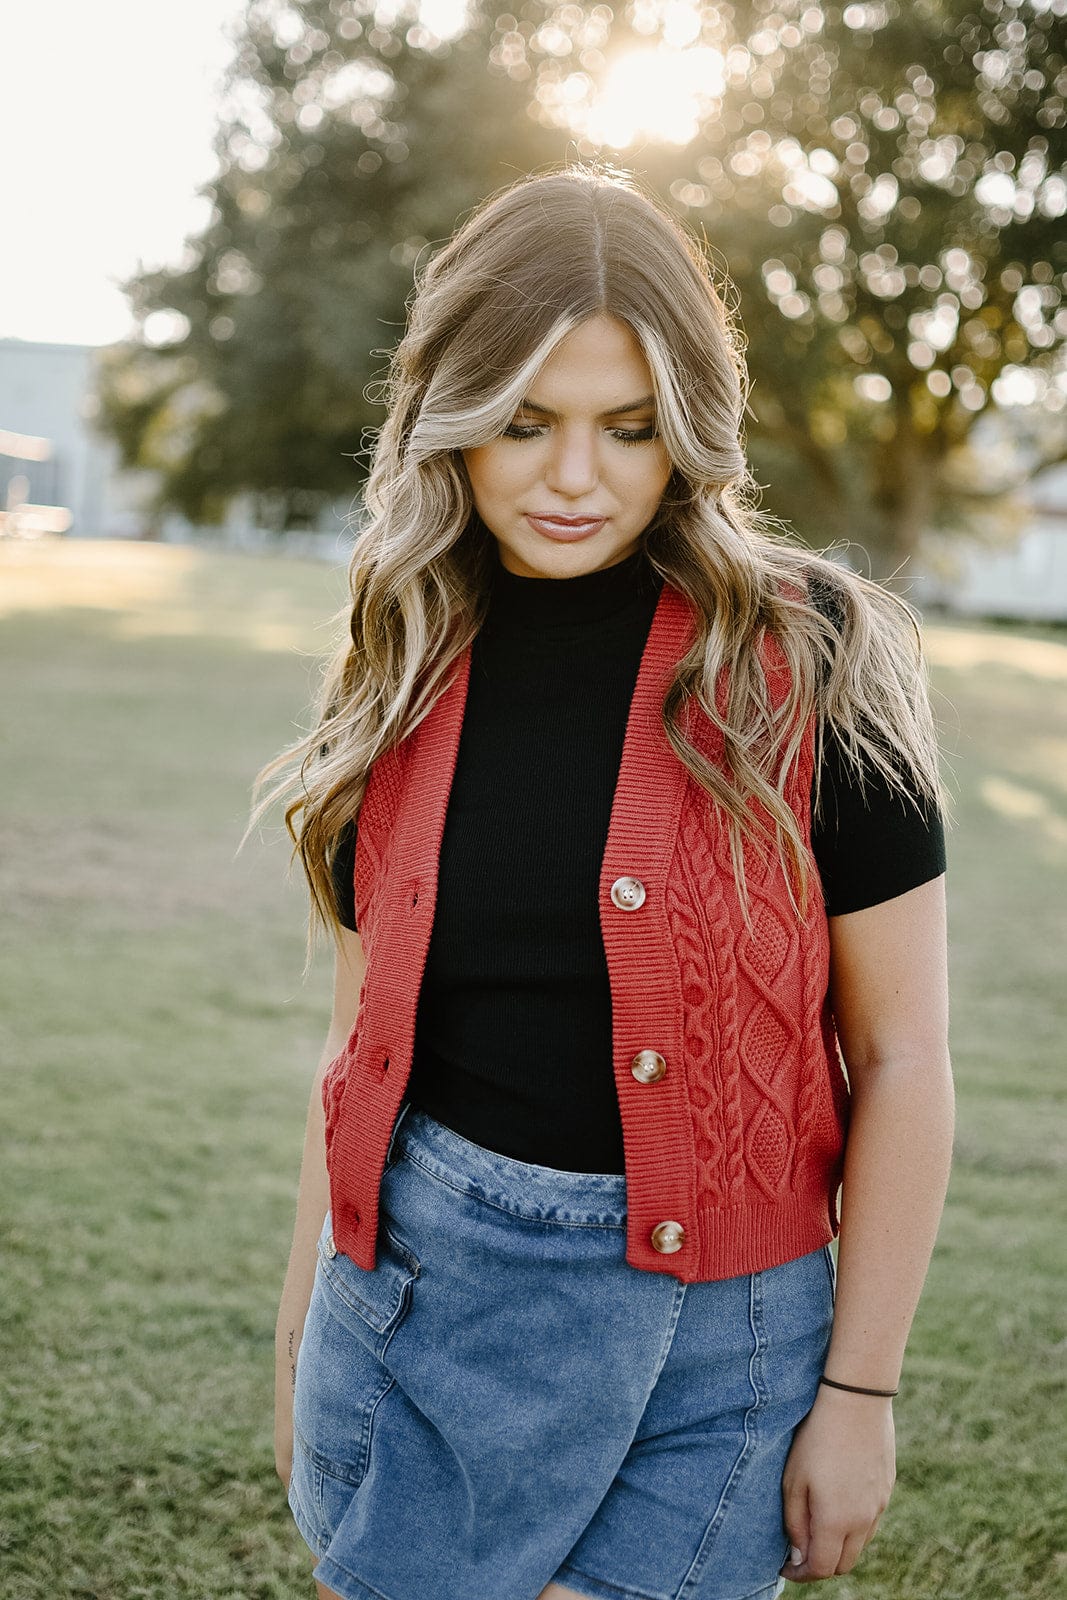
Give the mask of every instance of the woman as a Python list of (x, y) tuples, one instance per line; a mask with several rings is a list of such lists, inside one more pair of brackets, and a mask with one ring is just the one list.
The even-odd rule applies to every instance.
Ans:
[[(953, 1118), (947, 1028), (942, 795), (918, 629), (908, 606), (869, 582), (783, 539), (755, 509), (739, 437), (746, 388), (740, 345), (696, 245), (626, 176), (577, 168), (527, 178), (482, 205), (423, 271), (392, 373), (351, 571), (350, 637), (326, 676), (314, 731), (259, 776), (286, 771), (259, 809), (281, 794), (318, 913), (338, 939), (333, 1016), (311, 1096), (294, 1237), (278, 1318), (276, 1459), (322, 1595), (354, 1600), (770, 1599), (783, 1585), (848, 1572), (873, 1534), (894, 1482), (892, 1396), (944, 1199)], [(831, 1253), (843, 1183), (836, 1297)]]

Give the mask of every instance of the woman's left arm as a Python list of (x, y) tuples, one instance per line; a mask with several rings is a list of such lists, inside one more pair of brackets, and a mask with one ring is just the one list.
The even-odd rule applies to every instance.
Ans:
[[(851, 1089), (852, 1109), (844, 1165), (836, 1306), (824, 1376), (844, 1384), (887, 1390), (897, 1388), (904, 1349), (931, 1255), (947, 1188), (953, 1130), (953, 1091), (948, 1045), (948, 1003), (945, 880), (943, 875), (904, 894), (864, 910), (830, 918), (830, 998)], [(785, 1523), (793, 1548), (783, 1575), (801, 1583), (848, 1572), (872, 1536), (891, 1492), (895, 1474), (892, 1401), (820, 1386), (814, 1406), (797, 1431), (783, 1477)]]

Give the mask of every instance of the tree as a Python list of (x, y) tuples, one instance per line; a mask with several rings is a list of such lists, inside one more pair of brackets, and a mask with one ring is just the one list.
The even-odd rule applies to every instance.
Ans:
[(484, 24), (446, 42), (401, 16), (390, 26), (376, 24), (372, 6), (306, 2), (292, 5), (251, 4), (236, 49), (215, 146), (220, 175), (203, 191), (214, 204), (209, 225), (176, 267), (137, 274), (125, 286), (144, 336), (103, 352), (100, 369), (101, 425), (119, 441), (126, 464), (153, 467), (160, 473), (159, 501), (199, 520), (217, 520), (229, 496), (242, 491), (257, 496), (262, 520), (283, 528), (305, 522), (325, 502), (358, 490), (363, 476), (362, 439), (382, 413), (365, 392), (401, 332), (414, 264), (486, 191), (566, 153), (568, 137), (525, 116), (526, 94), (505, 74), (489, 72)]
[[(414, 262), (486, 191), (568, 151), (622, 160), (705, 236), (741, 310), (753, 383), (747, 448), (770, 505), (819, 545), (845, 536), (865, 546), (878, 573), (895, 571), (927, 527), (958, 523), (992, 486), (979, 480), (970, 443), (975, 426), (1021, 369), (1052, 417), (1067, 418), (1061, 359), (1067, 327), (1065, 0), (875, 0), (838, 7), (791, 0), (667, 10), (641, 0), (617, 18), (608, 7), (531, 0), (515, 15), (471, 14), (466, 33), (446, 45), (401, 12), (390, 23), (365, 0), (251, 6), (220, 133), (214, 220), (181, 271), (142, 275), (128, 287), (139, 312), (181, 312), (185, 337), (167, 349), (116, 352), (108, 417), (134, 461), (159, 448), (180, 390), (193, 389), (180, 460), (165, 465), (164, 494), (189, 508), (241, 487), (340, 492), (353, 482), (353, 438), (380, 417), (364, 396), (369, 352), (399, 337)], [(596, 129), (597, 97), (637, 51), (636, 85), (666, 57), (696, 62), (704, 75), (683, 140), (613, 148)], [(1063, 450), (1062, 432), (1054, 431), (1045, 453)]]
[[(733, 282), (746, 334), (753, 385), (747, 446), (757, 475), (770, 486), (769, 504), (818, 544), (846, 536), (868, 549), (874, 571), (884, 577), (913, 554), (926, 528), (966, 524), (1005, 483), (982, 471), (970, 444), (976, 425), (1021, 369), (1029, 371), (1031, 392), (1059, 422), (1026, 457), (1028, 469), (1067, 455), (1067, 391), (1062, 356), (1067, 333), (1067, 61), (1064, 0), (878, 0), (834, 6), (802, 0), (757, 0), (703, 10), (685, 48), (704, 51), (707, 75), (692, 137), (683, 149), (649, 146), (640, 153), (647, 178), (707, 240)], [(595, 105), (595, 65), (581, 67), (590, 44), (609, 62), (623, 49), (648, 48), (654, 10), (638, 0), (625, 23), (590, 30), (566, 4), (553, 15), (560, 33), (572, 18), (570, 53), (511, 41), (511, 61), (531, 74), (544, 104), (566, 106), (571, 121)]]

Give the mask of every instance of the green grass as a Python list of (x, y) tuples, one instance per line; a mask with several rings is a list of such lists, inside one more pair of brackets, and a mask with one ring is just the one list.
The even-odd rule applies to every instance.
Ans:
[[(272, 1456), (273, 1323), (290, 1235), (307, 1091), (325, 1032), (330, 989), (327, 953), (302, 983), (304, 899), (279, 819), (235, 859), (252, 773), (302, 722), (344, 576), (304, 561), (64, 542), (32, 551), (0, 546), (0, 724), (4, 777), (0, 806), (0, 1050), (4, 1066), (0, 1232), (3, 1254), (0, 1563), (2, 1600), (280, 1600), (311, 1595), (310, 1558), (287, 1511)], [(1050, 631), (939, 624), (926, 632), (960, 801), (949, 843), (954, 1057), (960, 1092), (958, 1154), (944, 1227), (912, 1338), (897, 1412), (901, 1470), (893, 1503), (859, 1569), (831, 1591), (842, 1600), (1053, 1600), (1064, 1588), (1062, 1322), (1064, 1134), (1057, 1101), (1067, 1019), (1067, 642)]]

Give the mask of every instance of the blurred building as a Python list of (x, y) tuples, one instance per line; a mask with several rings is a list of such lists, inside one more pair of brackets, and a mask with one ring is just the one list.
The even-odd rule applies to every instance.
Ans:
[(346, 560), (351, 542), (350, 503), (323, 507), (312, 528), (284, 535), (257, 526), (255, 497), (243, 494), (232, 498), (223, 527), (201, 530), (176, 513), (159, 514), (151, 508), (158, 475), (152, 471), (123, 469), (117, 445), (94, 430), (93, 421), (99, 408), (94, 389), (94, 346), (37, 342), (0, 337), (0, 534), (31, 536), (42, 533), (101, 538), (157, 538), (172, 542), (195, 542), (206, 536), (215, 542), (248, 549), (277, 549), (283, 544), (287, 553), (320, 555), (329, 560)]
[(150, 475), (121, 469), (115, 444), (98, 436), (90, 426), (97, 407), (92, 387), (92, 364), (96, 346), (37, 342), (0, 338), (0, 509), (10, 533), (50, 532), (92, 537), (141, 536), (147, 531), (145, 512)]
[(930, 542), (930, 560), (913, 584), (913, 598), (921, 607), (934, 606), (965, 615), (1048, 622), (1067, 622), (1067, 463), (1059, 463), (1036, 474), (1019, 493), (1019, 533), (997, 546), (960, 538)]

